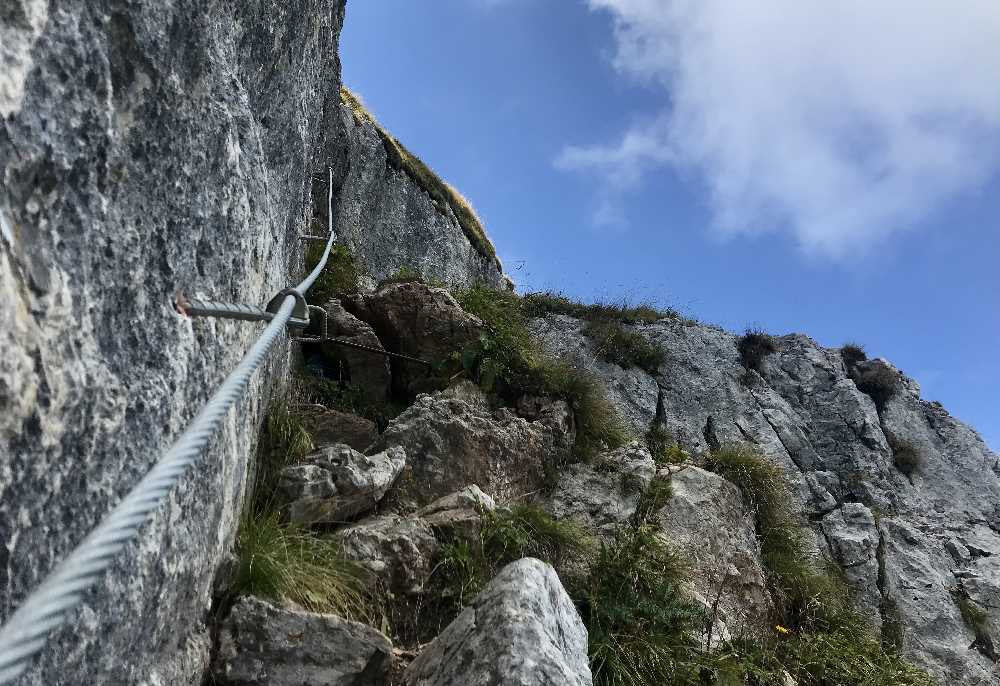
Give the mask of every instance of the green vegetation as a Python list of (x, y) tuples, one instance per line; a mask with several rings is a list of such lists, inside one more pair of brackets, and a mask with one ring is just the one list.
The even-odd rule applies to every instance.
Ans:
[(296, 380), (295, 392), (300, 402), (318, 404), (328, 408), (357, 415), (371, 420), (381, 427), (404, 410), (405, 404), (391, 399), (381, 402), (373, 402), (360, 387), (330, 379), (326, 379), (302, 372)]
[(532, 293), (524, 296), (522, 309), (526, 317), (539, 317), (551, 313), (570, 315), (586, 322), (581, 332), (593, 340), (599, 357), (624, 368), (635, 366), (655, 375), (665, 358), (664, 352), (639, 333), (627, 329), (624, 325), (648, 324), (663, 318), (677, 318), (677, 314), (670, 310), (659, 310), (649, 305), (630, 306), (623, 302), (619, 304), (599, 303), (588, 305), (573, 301), (562, 295), (551, 293)]
[(661, 466), (669, 464), (681, 464), (688, 460), (689, 456), (663, 427), (655, 421), (650, 427), (645, 436), (647, 446), (656, 464)]
[(816, 568), (809, 558), (803, 530), (790, 509), (791, 497), (780, 469), (765, 458), (744, 447), (729, 447), (711, 454), (705, 466), (738, 485), (754, 516), (763, 562), (778, 612), (775, 621), (782, 631), (770, 640), (737, 642), (728, 647), (733, 664), (761, 684), (781, 684), (781, 670), (785, 670), (802, 686), (852, 685), (865, 686), (928, 686), (934, 683), (927, 674), (914, 668), (885, 646), (852, 608), (846, 585), (837, 570)]
[(522, 299), (513, 293), (481, 287), (475, 287), (455, 293), (462, 308), (484, 320), (486, 330), (480, 340), (456, 356), (461, 368), (487, 391), (511, 401), (524, 394), (556, 397), (567, 401), (573, 411), (577, 433), (575, 451), (577, 458), (591, 457), (602, 449), (618, 447), (626, 442), (627, 434), (614, 409), (608, 401), (598, 380), (589, 372), (569, 362), (553, 360), (541, 352), (528, 330)]
[(625, 324), (649, 324), (664, 318), (678, 319), (679, 315), (671, 309), (660, 309), (648, 304), (631, 306), (624, 301), (620, 303), (605, 303), (585, 304), (574, 301), (560, 294), (549, 292), (537, 292), (524, 295), (524, 314), (529, 317), (540, 317), (550, 313), (569, 315), (582, 320), (608, 319)]
[(231, 590), (234, 595), (249, 594), (294, 602), (309, 610), (320, 612), (331, 612), (350, 619), (369, 620), (359, 569), (341, 556), (339, 547), (335, 541), (317, 536), (305, 529), (280, 523), (278, 514), (273, 512), (247, 513), (240, 525), (236, 548), (239, 563)]
[(658, 511), (664, 507), (673, 494), (671, 480), (667, 477), (655, 475), (640, 495), (634, 516), (636, 523), (641, 524), (651, 519)]
[(972, 600), (963, 589), (959, 588), (952, 592), (953, 598), (960, 611), (963, 621), (968, 628), (972, 630), (976, 638), (974, 646), (977, 650), (993, 662), (997, 662), (1000, 658), (989, 630), (989, 618), (987, 612)]
[[(306, 295), (309, 303), (315, 305), (322, 305), (333, 299), (359, 292), (359, 272), (353, 256), (344, 244), (334, 243), (325, 267)], [(319, 262), (325, 249), (325, 244), (317, 241), (309, 243), (305, 255), (305, 264), (307, 271), (311, 271)]]
[(879, 412), (883, 411), (888, 401), (898, 393), (899, 381), (896, 372), (885, 364), (878, 362), (862, 370), (854, 369), (851, 376), (859, 390), (868, 395), (874, 402)]
[(652, 686), (662, 684), (699, 683), (700, 664), (704, 657), (695, 637), (706, 621), (702, 608), (684, 597), (680, 587), (685, 575), (685, 567), (680, 557), (664, 544), (653, 528), (644, 526), (622, 526), (609, 543), (602, 546), (590, 569), (586, 585), (577, 595), (577, 606), (588, 630), (590, 662), (595, 684), (602, 686)]
[(747, 329), (737, 342), (737, 346), (743, 367), (747, 370), (753, 370), (761, 373), (761, 363), (766, 356), (776, 352), (777, 348), (773, 338), (769, 334), (757, 329)]
[(267, 510), (271, 505), (279, 471), (307, 454), (314, 449), (312, 438), (307, 429), (303, 415), (287, 402), (273, 402), (266, 417), (263, 431), (257, 453), (253, 495), (253, 499), (248, 506), (258, 514)]
[(389, 164), (405, 173), (425, 191), (431, 196), (440, 212), (444, 213), (446, 207), (450, 207), (464, 233), (474, 248), (484, 257), (497, 261), (494, 247), (486, 235), (481, 221), (469, 202), (455, 189), (443, 180), (382, 127), (366, 108), (359, 97), (343, 86), (340, 92), (342, 102), (351, 108), (355, 120), (359, 123), (369, 123), (375, 128), (381, 138), (388, 157)]
[(867, 360), (867, 355), (865, 349), (860, 344), (849, 342), (841, 347), (840, 352), (845, 365), (849, 372), (859, 363)]

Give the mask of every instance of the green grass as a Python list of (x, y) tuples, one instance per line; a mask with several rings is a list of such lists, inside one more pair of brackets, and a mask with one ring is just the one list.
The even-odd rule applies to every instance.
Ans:
[(340, 93), (342, 102), (349, 106), (357, 122), (372, 124), (381, 138), (391, 166), (404, 172), (430, 196), (440, 211), (444, 214), (444, 207), (449, 207), (469, 241), (479, 254), (495, 262), (499, 270), (500, 264), (493, 245), (487, 236), (483, 224), (468, 200), (449, 184), (445, 182), (421, 160), (410, 152), (394, 137), (382, 127), (366, 108), (360, 98), (345, 87), (341, 87)]
[(250, 507), (259, 513), (269, 508), (272, 502), (279, 472), (285, 467), (302, 458), (314, 449), (312, 437), (306, 428), (304, 415), (298, 411), (294, 405), (286, 401), (274, 401), (268, 411), (264, 425), (256, 456), (253, 497)]
[(612, 319), (594, 319), (586, 322), (582, 330), (583, 334), (594, 341), (597, 355), (606, 361), (618, 365), (624, 368), (637, 367), (655, 376), (666, 357), (664, 351), (649, 341), (639, 333), (626, 329), (621, 323)]
[[(322, 306), (330, 300), (359, 292), (359, 270), (353, 257), (347, 247), (339, 243), (334, 243), (325, 267), (305, 296), (310, 304)], [(307, 272), (312, 270), (319, 262), (325, 249), (325, 244), (317, 241), (309, 244), (306, 250), (305, 261)]]
[(647, 447), (655, 463), (659, 466), (671, 464), (681, 464), (687, 461), (689, 456), (663, 427), (658, 423), (654, 422), (650, 427), (645, 436)]
[(561, 294), (550, 292), (535, 292), (524, 295), (525, 315), (529, 317), (539, 317), (549, 314), (565, 314), (580, 319), (610, 319), (625, 324), (649, 324), (664, 318), (676, 319), (680, 317), (677, 312), (668, 308), (659, 308), (647, 303), (632, 306), (625, 301), (618, 303), (604, 303), (584, 304), (573, 300)]
[(576, 430), (575, 456), (581, 459), (593, 456), (601, 450), (620, 446), (626, 442), (628, 435), (617, 413), (607, 399), (602, 385), (590, 372), (570, 362), (553, 359), (542, 352), (528, 330), (522, 299), (513, 293), (481, 287), (475, 287), (454, 293), (462, 308), (484, 320), (485, 330), (480, 340), (456, 356), (462, 370), (485, 389), (511, 401), (524, 394), (555, 397), (567, 401), (574, 414)]
[(635, 522), (640, 525), (648, 522), (664, 507), (673, 494), (671, 481), (668, 477), (655, 475), (640, 495), (635, 512)]
[(740, 355), (741, 363), (746, 370), (753, 370), (761, 373), (761, 365), (765, 357), (776, 352), (777, 348), (773, 338), (769, 334), (757, 329), (748, 329), (737, 341), (737, 348)]
[(319, 537), (305, 529), (281, 523), (277, 512), (247, 513), (242, 522), (237, 536), (236, 551), (239, 562), (231, 590), (234, 595), (256, 595), (279, 601), (291, 601), (311, 611), (334, 613), (349, 619), (368, 620), (370, 615), (363, 591), (362, 578), (358, 567), (343, 557), (336, 541)]
[(572, 522), (555, 520), (541, 508), (535, 505), (522, 504), (515, 506), (510, 512), (487, 512), (483, 514), (482, 536), (482, 548), (492, 567), (497, 569), (510, 562), (526, 557), (533, 557), (547, 561), (558, 569), (564, 569), (567, 564), (585, 556), (591, 547), (590, 538), (582, 528)]
[(685, 598), (680, 586), (687, 572), (683, 559), (666, 545), (652, 527), (626, 525), (620, 528), (611, 541), (603, 545), (591, 566), (585, 587), (577, 594), (577, 605), (588, 631), (590, 661), (595, 684), (599, 686), (652, 686), (661, 684), (696, 683), (703, 657), (696, 640), (696, 633), (705, 623), (704, 609)]

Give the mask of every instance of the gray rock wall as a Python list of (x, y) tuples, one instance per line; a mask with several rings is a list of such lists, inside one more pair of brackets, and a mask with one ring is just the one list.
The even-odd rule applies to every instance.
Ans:
[(440, 206), (404, 172), (390, 165), (381, 137), (371, 122), (358, 123), (347, 105), (341, 105), (330, 123), (336, 134), (330, 137), (330, 156), (334, 163), (336, 193), (334, 208), (335, 228), (338, 238), (347, 245), (365, 267), (365, 280), (369, 287), (405, 267), (450, 285), (469, 285), (480, 283), (497, 288), (505, 287), (505, 279), (498, 260), (480, 254), (470, 243), (450, 208)]
[[(646, 431), (661, 405), (663, 425), (684, 448), (697, 454), (715, 443), (750, 443), (785, 469), (804, 521), (811, 523), (816, 536), (816, 551), (840, 564), (864, 614), (891, 635), (898, 617), (904, 654), (939, 677), (943, 683), (994, 683), (1000, 679), (994, 649), (1000, 614), (1000, 457), (991, 451), (974, 430), (951, 417), (940, 404), (923, 401), (917, 383), (900, 374), (897, 393), (880, 412), (848, 375), (838, 350), (824, 349), (803, 334), (775, 338), (777, 349), (746, 382), (736, 346), (737, 336), (717, 328), (680, 320), (665, 320), (636, 329), (664, 350), (666, 359), (655, 376), (638, 369), (625, 370), (595, 358), (592, 343), (582, 334), (579, 320), (554, 314), (532, 325), (551, 352), (577, 356), (603, 380), (615, 405), (638, 437)], [(956, 599), (968, 597), (986, 616), (978, 632), (964, 621)], [(894, 453), (906, 444), (917, 453), (920, 465), (909, 476), (895, 465)]]
[[(344, 2), (293, 0), (119, 2), (112, 0), (12, 0), (0, 10), (0, 368), (0, 615), (7, 618), (19, 603), (154, 463), (249, 347), (261, 324), (185, 319), (173, 311), (174, 292), (261, 304), (300, 275), (298, 234), (310, 212), (310, 175), (324, 165), (323, 122), (327, 108), (339, 106), (338, 41)], [(51, 642), (22, 684), (197, 684), (210, 646), (201, 628), (215, 566), (234, 536), (239, 503), (269, 388), (282, 380), (289, 347), (281, 342), (200, 463), (183, 478), (136, 544), (130, 545)]]

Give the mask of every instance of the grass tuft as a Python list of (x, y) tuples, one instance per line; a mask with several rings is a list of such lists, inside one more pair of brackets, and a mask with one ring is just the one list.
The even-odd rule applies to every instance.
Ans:
[[(359, 271), (352, 255), (344, 244), (334, 243), (325, 267), (306, 295), (309, 303), (321, 306), (333, 299), (359, 292)], [(307, 271), (311, 271), (319, 262), (325, 249), (325, 245), (317, 241), (309, 243), (305, 255), (305, 264)]]
[(236, 549), (239, 562), (231, 591), (236, 595), (256, 595), (280, 601), (291, 601), (310, 611), (334, 613), (346, 618), (365, 621), (371, 619), (363, 593), (362, 577), (358, 567), (344, 558), (337, 543), (330, 539), (321, 538), (302, 528), (281, 523), (277, 512), (248, 513), (241, 523), (237, 538)]
[(665, 352), (638, 333), (627, 329), (619, 322), (609, 318), (587, 320), (581, 332), (594, 341), (597, 355), (608, 362), (619, 365), (623, 368), (638, 367), (655, 376), (665, 359)]
[(646, 444), (655, 463), (660, 466), (672, 464), (681, 464), (687, 461), (689, 456), (665, 429), (661, 424), (654, 422), (650, 427), (645, 436)]
[(633, 306), (624, 301), (617, 303), (604, 303), (584, 304), (573, 300), (561, 294), (550, 292), (535, 292), (524, 295), (525, 315), (529, 317), (540, 317), (549, 314), (566, 314), (582, 320), (601, 319), (610, 319), (625, 324), (650, 324), (664, 318), (676, 319), (680, 317), (677, 312), (668, 308), (658, 308), (646, 303)]
[(564, 568), (567, 563), (585, 556), (591, 546), (589, 536), (576, 523), (555, 520), (541, 508), (534, 505), (523, 504), (515, 506), (510, 512), (487, 512), (483, 514), (482, 539), (482, 548), (492, 567), (497, 569), (510, 562), (526, 557), (533, 557), (547, 561), (558, 569)]
[(896, 372), (883, 363), (877, 362), (862, 370), (855, 368), (851, 377), (854, 381), (858, 389), (870, 397), (880, 412), (884, 410), (886, 405), (898, 392), (899, 382)]
[(777, 349), (774, 340), (769, 334), (757, 329), (747, 329), (744, 334), (737, 341), (737, 346), (743, 367), (747, 370), (752, 370), (762, 373), (761, 364), (767, 355), (775, 353)]
[(424, 163), (382, 127), (366, 108), (360, 98), (345, 87), (341, 87), (340, 93), (342, 102), (350, 108), (357, 122), (372, 124), (381, 138), (388, 157), (389, 164), (404, 172), (430, 196), (440, 212), (445, 213), (445, 208), (450, 208), (467, 238), (479, 254), (495, 262), (500, 269), (494, 246), (487, 236), (480, 219), (466, 198), (445, 182)]
[(252, 509), (259, 513), (270, 507), (279, 473), (285, 467), (295, 462), (311, 452), (314, 448), (312, 437), (306, 428), (304, 416), (287, 402), (274, 402), (268, 411), (256, 456)]
[(667, 546), (651, 526), (623, 526), (617, 530), (613, 540), (603, 545), (591, 566), (587, 584), (577, 599), (577, 606), (588, 630), (591, 667), (595, 683), (599, 686), (641, 686), (671, 683), (697, 683), (700, 657), (695, 635), (705, 622), (704, 609), (684, 597), (680, 587), (686, 572), (686, 566), (680, 556)]
[(600, 383), (590, 372), (566, 361), (552, 359), (539, 349), (528, 329), (522, 299), (513, 293), (481, 287), (475, 287), (454, 293), (462, 308), (483, 320), (486, 329), (479, 341), (460, 353), (458, 357), (464, 371), (485, 389), (511, 401), (524, 394), (555, 397), (567, 401), (574, 415), (576, 430), (575, 456), (580, 459), (590, 457), (603, 450), (623, 445), (628, 437), (622, 422), (608, 400)]

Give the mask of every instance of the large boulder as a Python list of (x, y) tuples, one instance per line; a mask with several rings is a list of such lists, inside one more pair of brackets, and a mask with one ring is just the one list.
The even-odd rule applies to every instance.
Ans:
[(235, 604), (220, 630), (218, 650), (213, 668), (216, 679), (223, 683), (241, 686), (384, 686), (392, 662), (392, 645), (384, 635), (367, 625), (331, 615), (277, 607), (259, 598), (243, 597)]
[(278, 491), (282, 499), (282, 508), (290, 522), (302, 524), (332, 524), (346, 522), (374, 508), (403, 470), (406, 460), (405, 451), (396, 445), (369, 456), (363, 454), (344, 444), (335, 444), (321, 449), (307, 456), (300, 462), (282, 469), (279, 476)]
[(312, 437), (314, 445), (323, 446), (341, 443), (362, 452), (378, 438), (378, 431), (375, 422), (368, 419), (354, 414), (320, 406), (317, 406), (304, 414), (305, 427)]
[[(373, 293), (356, 296), (344, 302), (356, 315), (371, 325), (387, 349), (431, 362), (436, 362), (478, 340), (483, 326), (480, 319), (464, 311), (447, 289), (434, 287), (418, 281), (385, 284)], [(405, 388), (425, 374), (425, 369), (415, 364), (400, 363), (394, 367), (396, 388)]]
[(403, 518), (397, 515), (385, 515), (366, 519), (337, 532), (344, 556), (357, 563), (369, 573), (369, 578), (391, 594), (413, 595), (421, 592), (432, 571), (434, 559), (439, 547), (429, 523), (418, 517)]
[(571, 448), (573, 435), (565, 430), (568, 422), (551, 417), (529, 422), (505, 408), (492, 412), (482, 392), (467, 383), (458, 389), (418, 397), (414, 404), (390, 423), (372, 449), (382, 450), (392, 446), (401, 446), (406, 450), (408, 466), (395, 495), (405, 507), (419, 506), (472, 484), (478, 484), (489, 496), (505, 501), (536, 491), (543, 482), (547, 465), (556, 464)]
[(404, 686), (464, 686), (472, 684), (503, 684), (513, 686), (588, 686), (593, 683), (587, 657), (588, 633), (571, 600), (551, 567), (537, 559), (525, 558), (506, 566), (473, 601), (406, 669), (403, 679)]
[(589, 463), (575, 463), (561, 467), (556, 485), (544, 499), (544, 506), (558, 519), (571, 519), (593, 533), (606, 536), (613, 535), (618, 527), (632, 519), (636, 511), (640, 497), (656, 474), (656, 466), (648, 450), (638, 443), (633, 443), (600, 455)]
[[(368, 398), (376, 402), (383, 401), (388, 397), (391, 380), (389, 358), (371, 351), (329, 342), (319, 345), (328, 367), (335, 378), (358, 388)], [(323, 306), (326, 316), (327, 336), (345, 342), (384, 351), (382, 343), (371, 326), (346, 310), (338, 300), (331, 300)]]

